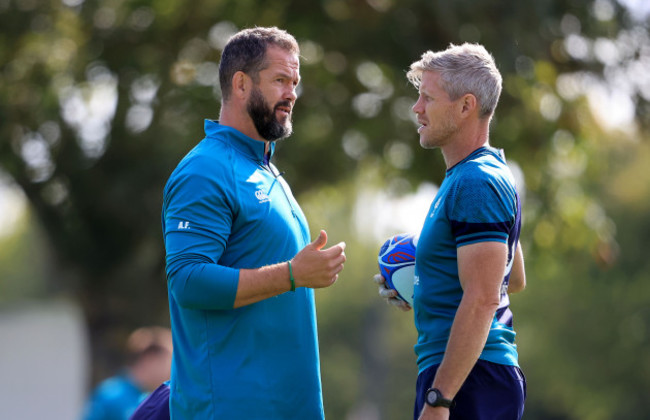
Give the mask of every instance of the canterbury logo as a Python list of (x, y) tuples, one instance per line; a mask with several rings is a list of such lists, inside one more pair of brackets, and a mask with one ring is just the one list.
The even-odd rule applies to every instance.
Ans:
[(261, 190), (257, 190), (255, 193), (256, 198), (259, 200), (259, 203), (269, 202), (270, 201), (270, 197), (263, 191)]
[(436, 201), (435, 202), (433, 207), (433, 211), (429, 214), (429, 218), (433, 218), (438, 207), (439, 207), (441, 199), (440, 198)]

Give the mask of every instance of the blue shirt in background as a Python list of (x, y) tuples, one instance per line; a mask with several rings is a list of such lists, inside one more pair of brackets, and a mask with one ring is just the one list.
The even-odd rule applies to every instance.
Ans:
[(83, 416), (83, 420), (128, 420), (139, 404), (146, 396), (147, 394), (136, 385), (128, 374), (124, 373), (107, 379), (100, 383), (95, 389), (86, 405)]

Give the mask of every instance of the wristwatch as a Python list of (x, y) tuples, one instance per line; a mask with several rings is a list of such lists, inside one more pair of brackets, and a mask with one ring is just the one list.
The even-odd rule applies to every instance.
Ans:
[(431, 388), (426, 391), (425, 397), (425, 402), (429, 405), (433, 407), (443, 407), (450, 408), (454, 405), (453, 401), (445, 398), (440, 391), (436, 388)]

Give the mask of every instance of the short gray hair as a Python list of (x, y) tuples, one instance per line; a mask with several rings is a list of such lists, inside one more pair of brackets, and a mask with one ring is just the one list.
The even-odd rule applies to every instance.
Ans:
[(480, 109), (479, 118), (488, 118), (492, 116), (496, 108), (502, 89), (502, 78), (491, 54), (482, 46), (478, 44), (465, 43), (461, 45), (450, 44), (446, 50), (437, 52), (428, 51), (423, 54), (420, 60), (412, 63), (406, 77), (416, 88), (420, 87), (423, 71), (432, 71), (440, 74), (443, 88), (453, 101), (468, 93), (474, 95), (477, 99)]

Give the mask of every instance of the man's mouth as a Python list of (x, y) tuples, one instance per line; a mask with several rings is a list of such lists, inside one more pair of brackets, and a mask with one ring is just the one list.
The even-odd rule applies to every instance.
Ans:
[(277, 105), (275, 109), (287, 117), (291, 115), (291, 110), (292, 110), (290, 106), (281, 105)]

